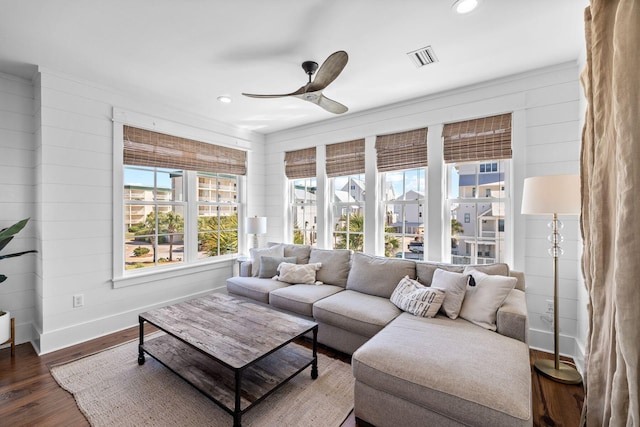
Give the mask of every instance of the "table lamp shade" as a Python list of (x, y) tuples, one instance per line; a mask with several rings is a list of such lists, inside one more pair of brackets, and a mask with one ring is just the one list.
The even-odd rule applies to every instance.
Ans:
[(578, 175), (548, 175), (526, 178), (524, 182), (523, 195), (521, 213), (535, 215), (553, 214), (564, 215), (579, 214), (581, 210), (580, 185), (580, 179)]
[(267, 231), (267, 217), (259, 217), (250, 217), (246, 218), (246, 234), (265, 234)]

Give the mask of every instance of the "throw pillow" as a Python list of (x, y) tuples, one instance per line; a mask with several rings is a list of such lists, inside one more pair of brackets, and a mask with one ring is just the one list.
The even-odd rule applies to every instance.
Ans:
[(260, 259), (259, 278), (271, 278), (277, 275), (278, 273), (277, 269), (280, 263), (284, 262), (296, 264), (297, 258), (295, 257), (272, 257), (263, 255)]
[(411, 260), (399, 259), (375, 256), (357, 252), (353, 254), (351, 268), (348, 275), (346, 286), (346, 290), (353, 290), (362, 293), (385, 298), (389, 298), (399, 282), (403, 277), (408, 276), (414, 280), (416, 276), (416, 263)]
[(283, 249), (283, 245), (277, 245), (267, 248), (250, 248), (250, 255), (252, 262), (252, 277), (258, 277), (260, 269), (260, 260), (262, 256), (280, 257), (284, 257)]
[(445, 297), (441, 309), (449, 318), (456, 319), (458, 316), (465, 297), (469, 275), (445, 270), (438, 268), (433, 272), (433, 277), (431, 282), (431, 286), (443, 289), (445, 293)]
[(316, 282), (316, 272), (322, 267), (322, 263), (296, 264), (281, 262), (278, 267), (278, 271), (279, 275), (272, 277), (276, 280), (292, 284), (322, 284), (322, 282)]
[(496, 330), (496, 323), (497, 311), (515, 286), (517, 279), (513, 277), (494, 275), (489, 275), (476, 270), (469, 270), (475, 281), (475, 286), (468, 286), (459, 316), (464, 319), (484, 328), (494, 331)]
[(425, 287), (415, 280), (409, 278), (409, 276), (405, 276), (398, 284), (392, 294), (390, 299), (392, 303), (402, 310), (417, 316), (426, 317), (434, 317), (437, 313), (445, 297), (445, 293), (442, 289), (429, 287)]

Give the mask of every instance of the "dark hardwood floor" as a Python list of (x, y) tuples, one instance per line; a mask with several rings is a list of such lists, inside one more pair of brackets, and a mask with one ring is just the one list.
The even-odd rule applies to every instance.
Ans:
[[(9, 348), (0, 350), (0, 425), (15, 426), (88, 426), (87, 421), (78, 409), (72, 396), (59, 387), (49, 373), (50, 366), (76, 359), (133, 339), (137, 339), (138, 327), (129, 329), (38, 357), (29, 343), (16, 346), (16, 355), (12, 359)], [(537, 374), (532, 367), (532, 394), (534, 426), (564, 426), (573, 427), (578, 426), (584, 395), (582, 385), (565, 385), (552, 381)], [(351, 357), (324, 347), (319, 350), (328, 356), (349, 362)], [(552, 354), (531, 350), (531, 363), (538, 358), (553, 358)], [(352, 427), (357, 426), (353, 411), (341, 427)], [(152, 328), (146, 328), (148, 333), (152, 332)]]

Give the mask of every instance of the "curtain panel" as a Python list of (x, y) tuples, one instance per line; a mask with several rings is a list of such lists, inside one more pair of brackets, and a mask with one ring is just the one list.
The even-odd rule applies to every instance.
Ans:
[(640, 211), (640, 82), (640, 7), (637, 0), (593, 0), (585, 12), (585, 30), (587, 53), (587, 63), (581, 77), (588, 104), (582, 142), (581, 161), (582, 206), (581, 227), (583, 246), (582, 268), (589, 299), (589, 327), (586, 340), (584, 377), (586, 390), (583, 422), (588, 426), (639, 426), (640, 308), (640, 229), (638, 218)]

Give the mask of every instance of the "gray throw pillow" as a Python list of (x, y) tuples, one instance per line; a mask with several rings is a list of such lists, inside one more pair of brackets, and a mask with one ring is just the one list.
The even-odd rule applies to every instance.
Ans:
[(260, 278), (272, 278), (278, 275), (277, 268), (279, 264), (283, 262), (295, 264), (296, 262), (296, 257), (278, 257), (262, 256), (260, 259), (259, 275), (257, 276)]
[(408, 260), (369, 255), (361, 253), (354, 253), (350, 272), (349, 272), (346, 289), (352, 290), (371, 295), (386, 298), (390, 297), (403, 277), (407, 276), (411, 279), (415, 279), (416, 275), (416, 265), (414, 261)]

